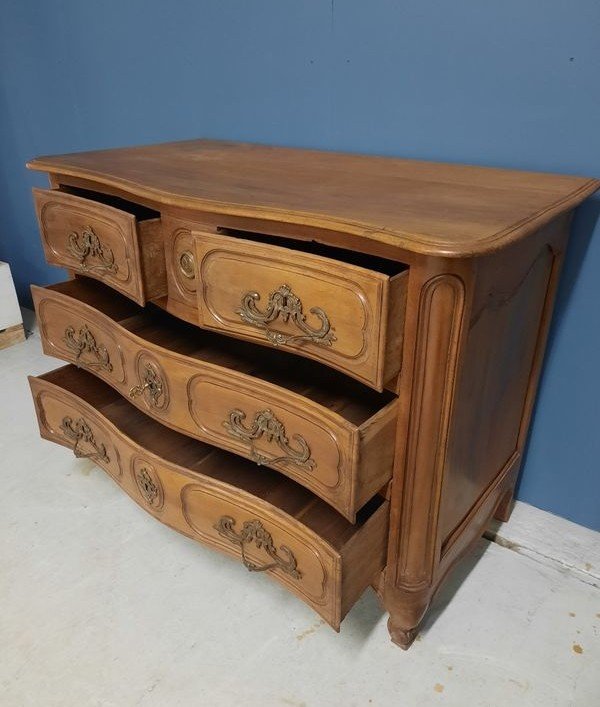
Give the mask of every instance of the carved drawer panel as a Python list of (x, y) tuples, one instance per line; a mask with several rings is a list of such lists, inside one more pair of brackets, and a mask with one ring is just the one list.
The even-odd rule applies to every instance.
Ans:
[(165, 235), (165, 250), (168, 296), (166, 303), (168, 311), (186, 321), (197, 324), (198, 320), (197, 307), (197, 283), (194, 241), (191, 231), (193, 225), (188, 221), (165, 214), (162, 218), (163, 231)]
[(101, 280), (140, 304), (166, 293), (166, 280), (162, 234), (159, 218), (151, 218), (157, 214), (134, 204), (118, 201), (124, 208), (117, 208), (109, 203), (116, 201), (100, 194), (93, 194), (94, 199), (58, 190), (33, 189), (34, 197), (46, 259), (48, 263), (65, 267), (75, 272)]
[(127, 377), (123, 350), (118, 338), (107, 327), (104, 318), (91, 307), (81, 307), (78, 301), (56, 295), (50, 290), (33, 286), (32, 291), (44, 352), (48, 354), (95, 372), (98, 376), (115, 384), (125, 384)]
[[(355, 260), (354, 254), (313, 244), (292, 243), (292, 248), (226, 235), (193, 231), (195, 243), (197, 291), (200, 326), (300, 354), (325, 363), (379, 390), (399, 373), (407, 278), (407, 269), (398, 263), (372, 257), (373, 268), (380, 267), (382, 271), (358, 266), (343, 259)], [(332, 257), (322, 256), (323, 251)]]
[(57, 386), (47, 386), (42, 384), (36, 378), (30, 377), (36, 412), (41, 436), (46, 439), (56, 442), (71, 449), (76, 458), (88, 458), (104, 468), (113, 477), (121, 481), (123, 474), (122, 458), (111, 428), (97, 410), (87, 406), (83, 406), (69, 394)]
[(42, 437), (73, 448), (73, 437), (61, 428), (63, 418), (89, 421), (96, 439), (86, 438), (79, 447), (110, 473), (128, 494), (157, 519), (182, 533), (235, 557), (251, 573), (263, 572), (273, 577), (312, 607), (336, 629), (346, 613), (384, 565), (389, 504), (380, 497), (374, 498), (361, 512), (354, 526), (296, 483), (268, 469), (258, 476), (249, 462), (171, 431), (138, 411), (112, 389), (89, 374), (70, 365), (30, 380)]
[(314, 363), (261, 348), (193, 328), (159, 311), (149, 313), (97, 284), (76, 280), (45, 288), (32, 287), (45, 352), (82, 367), (109, 383), (138, 408), (177, 431), (248, 458), (260, 467), (254, 471), (260, 474), (265, 466), (272, 467), (310, 489), (353, 522), (357, 511), (389, 480), (392, 471), (397, 398), (388, 392), (380, 394)]

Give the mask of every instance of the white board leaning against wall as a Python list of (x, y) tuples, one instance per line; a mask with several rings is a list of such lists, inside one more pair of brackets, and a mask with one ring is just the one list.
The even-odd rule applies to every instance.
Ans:
[(9, 264), (5, 262), (0, 261), (0, 349), (2, 349), (25, 340), (25, 335), (22, 321), (22, 317), (18, 302)]

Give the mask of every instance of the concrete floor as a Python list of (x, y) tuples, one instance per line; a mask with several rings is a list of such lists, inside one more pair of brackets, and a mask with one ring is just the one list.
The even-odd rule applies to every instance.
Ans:
[[(57, 362), (41, 356), (39, 337), (35, 334), (24, 343), (0, 352), (0, 459), (4, 496), (0, 518), (1, 535), (0, 700), (1, 707), (258, 706), (428, 706), (600, 705), (600, 593), (594, 567), (584, 554), (598, 552), (599, 535), (521, 504), (517, 531), (527, 538), (528, 509), (535, 514), (538, 533), (524, 550), (510, 541), (510, 523), (499, 530), (502, 544), (482, 539), (473, 558), (461, 566), (437, 600), (422, 634), (408, 653), (389, 643), (385, 616), (370, 589), (354, 607), (337, 635), (302, 603), (263, 575), (249, 575), (240, 564), (205, 548), (155, 522), (120, 491), (106, 475), (87, 460), (76, 460), (67, 450), (39, 439), (25, 376), (54, 368)], [(557, 559), (543, 542), (550, 526), (575, 558)]]

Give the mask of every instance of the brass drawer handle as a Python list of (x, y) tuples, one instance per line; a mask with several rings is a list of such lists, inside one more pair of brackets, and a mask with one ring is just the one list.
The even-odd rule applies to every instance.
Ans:
[(163, 395), (164, 389), (164, 385), (162, 379), (154, 367), (147, 363), (144, 366), (144, 372), (141, 383), (130, 388), (128, 396), (132, 399), (142, 394), (147, 393), (151, 406), (160, 407), (160, 399)]
[[(278, 289), (270, 293), (265, 312), (260, 311), (255, 304), (261, 299), (259, 292), (251, 291), (243, 295), (241, 305), (236, 312), (244, 322), (264, 330), (267, 337), (274, 346), (285, 344), (308, 342), (323, 346), (331, 346), (336, 339), (333, 329), (328, 318), (323, 309), (314, 306), (309, 311), (321, 320), (321, 327), (317, 330), (307, 324), (301, 301), (292, 291), (289, 285), (283, 283)], [(299, 328), (303, 334), (295, 335), (289, 335), (275, 329), (271, 329), (267, 326), (281, 316), (283, 322), (290, 321)]]
[[(61, 429), (66, 438), (75, 442), (73, 449), (74, 455), (78, 458), (85, 458), (96, 459), (109, 464), (110, 460), (107, 454), (105, 445), (96, 442), (92, 429), (83, 417), (78, 418), (75, 422), (70, 416), (65, 416), (62, 421), (61, 425)], [(84, 452), (78, 447), (82, 442), (92, 447), (96, 452)]]
[[(274, 545), (273, 538), (258, 519), (249, 520), (244, 522), (240, 533), (236, 533), (233, 527), (237, 522), (232, 516), (222, 516), (213, 527), (220, 535), (239, 547), (241, 551), (241, 558), (244, 565), (250, 572), (260, 572), (272, 569), (278, 569), (296, 579), (301, 579), (302, 574), (297, 568), (297, 561), (291, 550), (285, 545), (281, 545), (279, 549), (284, 556), (280, 557)], [(262, 565), (258, 565), (249, 560), (245, 554), (245, 545), (253, 543), (259, 549), (263, 549), (273, 561)]]
[(98, 368), (111, 373), (113, 369), (108, 352), (105, 346), (97, 343), (95, 338), (87, 326), (83, 325), (78, 331), (77, 336), (73, 326), (66, 327), (63, 339), (67, 347), (75, 353), (75, 363), (79, 365), (80, 359), (84, 353), (96, 357), (97, 361), (80, 361), (86, 366), (92, 368)]
[[(228, 420), (224, 421), (223, 425), (231, 436), (250, 444), (251, 457), (258, 465), (278, 463), (290, 463), (311, 472), (316, 466), (316, 462), (311, 457), (311, 450), (305, 439), (300, 434), (295, 434), (291, 437), (297, 444), (299, 448), (293, 448), (290, 444), (283, 424), (270, 409), (266, 409), (256, 413), (250, 428), (245, 427), (243, 423), (246, 417), (246, 413), (239, 409), (233, 409), (229, 414)], [(264, 435), (269, 443), (275, 442), (284, 454), (275, 458), (270, 459), (257, 451), (253, 443)]]
[[(114, 261), (114, 252), (108, 247), (103, 245), (91, 226), (82, 229), (80, 234), (74, 231), (69, 234), (67, 248), (68, 252), (78, 260), (81, 267), (85, 270), (94, 271), (107, 271), (116, 274), (118, 271), (118, 266)], [(90, 265), (86, 262), (88, 258), (96, 258), (99, 262), (94, 265)]]

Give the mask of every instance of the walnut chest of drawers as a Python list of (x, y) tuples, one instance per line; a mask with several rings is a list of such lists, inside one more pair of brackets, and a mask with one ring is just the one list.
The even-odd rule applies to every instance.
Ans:
[(391, 638), (403, 648), (411, 644), (439, 583), (482, 533), (491, 517), (507, 519), (527, 434), (572, 210), (599, 186), (598, 181), (581, 178), (200, 140), (35, 159), (28, 167), (50, 174), (50, 188), (33, 191), (47, 262), (66, 268), (71, 278), (56, 286), (32, 288), (44, 350), (68, 365), (30, 380), (41, 435), (97, 462), (151, 516), (186, 535), (238, 559), (251, 572), (265, 572), (295, 593), (335, 628), (369, 584), (374, 587), (388, 613)]

